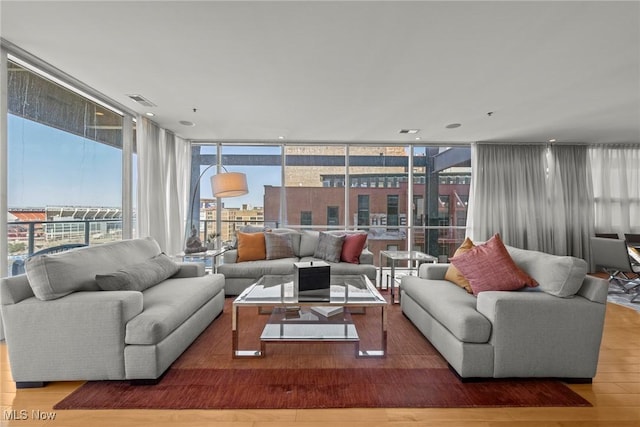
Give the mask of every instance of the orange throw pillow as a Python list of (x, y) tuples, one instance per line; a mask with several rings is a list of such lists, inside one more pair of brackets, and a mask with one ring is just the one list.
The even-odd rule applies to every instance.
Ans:
[[(473, 292), (471, 286), (468, 281), (460, 271), (451, 263), (445, 275), (445, 280), (450, 281), (459, 286), (465, 289), (468, 293), (472, 294)], [(474, 243), (468, 236), (454, 254), (454, 258), (455, 257), (470, 250), (475, 247)]]
[(237, 249), (238, 257), (237, 262), (260, 260), (266, 260), (266, 249), (265, 236), (263, 232), (251, 233), (245, 233), (237, 231)]

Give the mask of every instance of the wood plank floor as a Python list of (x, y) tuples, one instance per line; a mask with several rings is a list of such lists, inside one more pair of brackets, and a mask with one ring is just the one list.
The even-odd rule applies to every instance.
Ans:
[[(470, 427), (594, 427), (598, 426), (625, 427), (640, 427), (640, 312), (613, 304), (608, 304), (598, 372), (592, 384), (570, 386), (594, 405), (590, 408), (501, 408), (479, 409), (350, 409), (312, 410), (118, 410), (85, 411), (81, 410), (53, 411), (52, 406), (82, 383), (53, 383), (42, 389), (16, 390), (11, 377), (5, 342), (0, 344), (0, 380), (1, 402), (0, 426), (82, 426), (109, 427), (116, 425), (123, 427), (147, 425), (157, 427), (175, 425), (194, 427), (204, 426), (257, 427), (285, 426), (308, 427), (324, 427), (328, 425), (364, 427), (388, 426), (399, 427), (419, 426)], [(55, 420), (42, 420), (55, 415)], [(24, 420), (9, 420), (12, 416)]]

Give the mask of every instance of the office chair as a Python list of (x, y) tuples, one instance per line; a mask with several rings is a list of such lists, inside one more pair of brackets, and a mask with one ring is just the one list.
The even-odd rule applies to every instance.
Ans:
[(625, 233), (624, 235), (628, 246), (640, 249), (640, 234), (629, 234)]
[(595, 233), (596, 237), (613, 239), (617, 239), (619, 238), (617, 233)]
[[(628, 249), (624, 240), (607, 238), (593, 237), (590, 239), (593, 264), (609, 274), (608, 281), (619, 290), (631, 296), (630, 302), (633, 302), (640, 297), (640, 267), (635, 267), (631, 265)], [(629, 277), (632, 273), (636, 278)]]

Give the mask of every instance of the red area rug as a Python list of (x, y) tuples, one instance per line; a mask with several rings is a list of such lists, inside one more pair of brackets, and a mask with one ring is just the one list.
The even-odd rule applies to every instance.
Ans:
[[(328, 408), (419, 407), (461, 407), (592, 406), (562, 382), (553, 379), (497, 380), (463, 383), (448, 368), (446, 362), (402, 313), (398, 304), (388, 309), (388, 357), (381, 359), (355, 359), (353, 344), (302, 343), (286, 344), (267, 344), (267, 357), (258, 359), (232, 359), (231, 354), (231, 328), (230, 299), (228, 299), (223, 314), (210, 325), (173, 365), (159, 384), (151, 386), (132, 386), (123, 381), (94, 381), (86, 383), (56, 405), (54, 409), (293, 409)], [(361, 339), (361, 349), (379, 348), (380, 342), (380, 310), (370, 310), (365, 314), (352, 315)], [(240, 316), (240, 348), (257, 348), (259, 335), (269, 315), (258, 315), (255, 309), (245, 309)]]

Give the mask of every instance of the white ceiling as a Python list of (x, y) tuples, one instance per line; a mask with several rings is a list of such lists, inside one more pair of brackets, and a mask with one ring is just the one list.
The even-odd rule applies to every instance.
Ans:
[[(510, 1), (316, 2), (124, 1), (0, 1), (2, 38), (69, 74), (136, 112), (154, 111), (154, 121), (190, 140), (276, 140), (280, 135), (291, 141), (414, 141), (416, 136), (397, 133), (402, 128), (419, 128), (422, 141), (445, 142), (491, 141), (538, 142), (554, 138), (561, 142), (640, 142), (640, 2), (603, 1)], [(151, 109), (135, 104), (127, 95), (141, 94), (158, 105)], [(180, 119), (197, 123), (193, 128), (179, 125)], [(445, 129), (450, 123), (462, 123), (458, 129)]]

